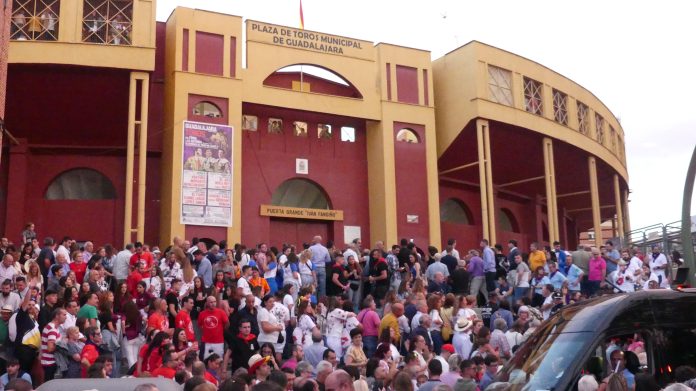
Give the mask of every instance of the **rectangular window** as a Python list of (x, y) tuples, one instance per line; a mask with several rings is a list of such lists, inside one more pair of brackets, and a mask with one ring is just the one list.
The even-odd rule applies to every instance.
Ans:
[(84, 6), (82, 32), (83, 42), (87, 42), (118, 45), (131, 45), (131, 38), (133, 22), (133, 1), (109, 0), (84, 0)]
[(341, 128), (341, 141), (346, 142), (355, 142), (356, 140), (355, 128), (346, 126), (342, 127)]
[(539, 82), (530, 78), (525, 77), (523, 78), (524, 84), (524, 90), (525, 108), (527, 112), (538, 115), (543, 115), (543, 96), (542, 91), (543, 85)]
[(429, 86), (428, 73), (427, 69), (423, 69), (422, 73), (423, 75), (424, 96), (424, 105), (427, 106), (429, 105)]
[(415, 104), (419, 104), (418, 90), (417, 69), (412, 67), (396, 65), (397, 93), (397, 98), (398, 102)]
[(594, 117), (595, 119), (595, 129), (597, 133), (597, 142), (603, 145), (604, 145), (604, 117), (603, 119), (601, 115), (595, 113)]
[(510, 71), (494, 66), (488, 64), (489, 90), (489, 96), (492, 101), (509, 106), (513, 106), (512, 84)]
[(588, 106), (577, 100), (577, 105), (578, 127), (578, 131), (583, 134), (587, 136), (589, 128), (588, 111)]
[(567, 95), (564, 93), (553, 88), (553, 101), (554, 115), (555, 121), (559, 123), (567, 126), (568, 122), (567, 107)]
[(221, 35), (198, 31), (196, 31), (195, 34), (195, 58), (195, 72), (200, 73), (218, 75), (223, 76), (224, 37)]
[(614, 126), (609, 125), (610, 136), (610, 140), (611, 150), (615, 153), (617, 152), (616, 137), (616, 133), (614, 128), (612, 127)]
[(386, 63), (386, 72), (387, 92), (387, 98), (390, 102), (392, 99), (392, 94), (391, 87), (392, 89), (391, 76), (391, 65), (390, 63)]
[(187, 29), (183, 29), (182, 46), (182, 71), (186, 71), (185, 72), (189, 70), (189, 30)]
[(232, 78), (236, 77), (236, 47), (237, 43), (236, 41), (236, 37), (232, 36), (234, 37), (230, 37), (230, 77)]
[(14, 0), (12, 7), (12, 14), (10, 34), (10, 39), (19, 41), (28, 40), (40, 40), (53, 41), (57, 40), (60, 6), (60, 0)]

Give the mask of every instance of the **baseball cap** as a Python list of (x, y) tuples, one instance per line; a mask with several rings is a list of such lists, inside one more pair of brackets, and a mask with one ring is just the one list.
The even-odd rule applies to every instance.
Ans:
[(454, 346), (451, 344), (445, 344), (440, 348), (444, 351), (446, 351), (453, 354), (455, 351)]
[(270, 361), (270, 356), (268, 356), (264, 357), (259, 354), (255, 354), (249, 359), (248, 363), (249, 367), (248, 373), (253, 376), (254, 375), (256, 370), (264, 364)]

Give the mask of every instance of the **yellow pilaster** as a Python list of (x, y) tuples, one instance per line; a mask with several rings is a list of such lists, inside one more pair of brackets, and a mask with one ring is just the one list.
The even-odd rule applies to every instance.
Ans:
[(553, 141), (549, 138), (543, 138), (543, 150), (545, 178), (547, 207), (547, 212), (549, 236), (549, 242), (552, 243), (560, 239), (559, 227), (558, 208), (557, 201), (554, 160)]
[(600, 206), (597, 173), (596, 160), (594, 156), (590, 156), (588, 159), (589, 170), (592, 213), (592, 218), (595, 235), (595, 242), (598, 247), (603, 239), (602, 234), (601, 221)]
[(134, 72), (130, 76), (128, 111), (127, 146), (126, 155), (126, 171), (124, 217), (124, 231), (123, 235), (124, 241), (124, 245), (131, 242), (132, 219), (133, 179), (134, 154), (135, 142), (135, 127), (136, 99), (137, 81)]
[(617, 174), (614, 174), (614, 185), (615, 201), (616, 209), (617, 223), (618, 237), (623, 238), (625, 234), (624, 228), (623, 211), (623, 204), (621, 201), (621, 191), (619, 182), (619, 178)]
[(371, 243), (381, 240), (387, 243), (397, 243), (396, 195), (395, 186), (395, 163), (394, 150), (393, 125), (391, 121), (368, 123), (367, 133), (368, 182), (370, 190), (369, 194), (370, 208), (370, 239)]
[(623, 207), (624, 223), (624, 227), (625, 233), (627, 233), (631, 231), (630, 222), (630, 216), (628, 204), (628, 198), (629, 194), (628, 190), (624, 190), (624, 196), (623, 200), (624, 202)]
[(479, 119), (476, 123), (477, 127), (477, 143), (481, 200), (482, 222), (482, 237), (488, 239), (491, 244), (495, 242), (494, 196), (492, 182), (492, 174), (490, 156), (489, 121)]
[(147, 156), (148, 119), (149, 83), (149, 75), (146, 73), (138, 73), (137, 77), (141, 80), (141, 105), (140, 109), (141, 117), (139, 123), (139, 161), (138, 197), (137, 232), (137, 240), (144, 243), (145, 237), (145, 217), (146, 195), (146, 178)]

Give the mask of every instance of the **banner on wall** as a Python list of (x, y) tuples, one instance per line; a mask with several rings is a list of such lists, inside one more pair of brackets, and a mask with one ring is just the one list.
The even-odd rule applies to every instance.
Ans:
[(228, 227), (232, 225), (232, 144), (233, 128), (229, 126), (188, 121), (184, 121), (183, 128), (183, 165), (181, 185), (181, 223), (190, 225), (219, 226)]

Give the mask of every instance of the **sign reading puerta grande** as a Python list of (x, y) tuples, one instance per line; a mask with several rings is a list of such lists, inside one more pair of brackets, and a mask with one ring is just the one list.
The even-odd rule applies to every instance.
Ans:
[(183, 167), (181, 197), (181, 224), (212, 226), (231, 226), (232, 184), (232, 158), (231, 153), (233, 127), (214, 124), (184, 121), (183, 128)]
[(374, 60), (374, 47), (372, 42), (316, 32), (248, 20), (246, 30), (247, 41), (252, 41), (318, 52), (345, 56), (368, 60)]

